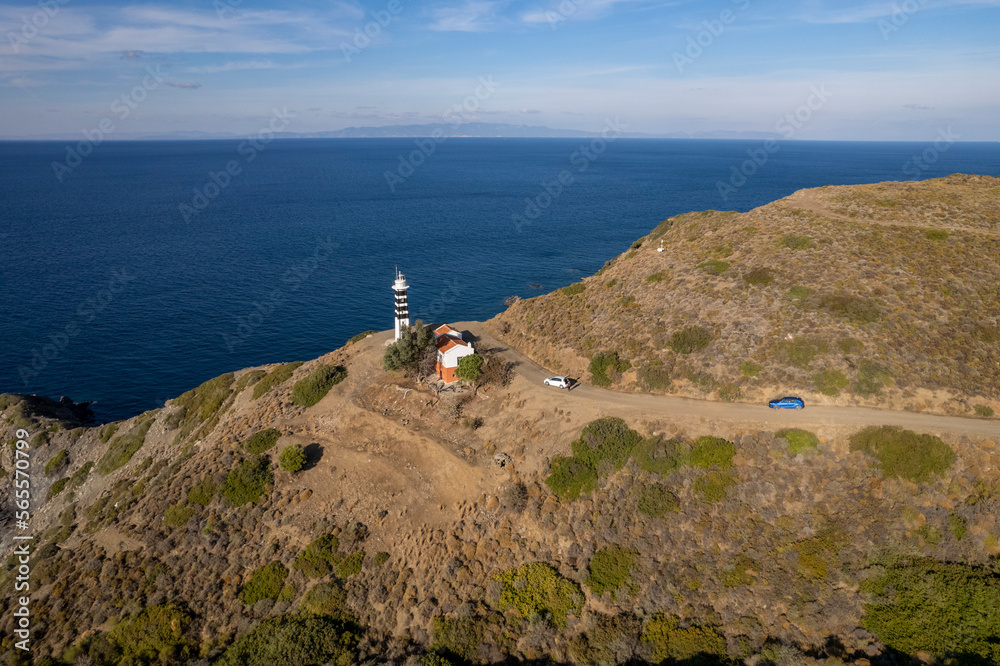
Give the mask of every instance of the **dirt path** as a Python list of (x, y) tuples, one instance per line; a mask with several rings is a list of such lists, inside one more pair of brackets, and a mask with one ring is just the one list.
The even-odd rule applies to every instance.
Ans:
[[(922, 225), (895, 221), (853, 217), (832, 211), (819, 196), (818, 190), (814, 188), (800, 190), (779, 201), (789, 203), (792, 207), (803, 209), (817, 214), (827, 218), (856, 223), (864, 223), (903, 227), (929, 226), (929, 224)], [(935, 222), (932, 227), (951, 231), (973, 233), (994, 236), (1000, 236), (1000, 232), (984, 229), (951, 225), (946, 225)]]
[(897, 425), (923, 433), (961, 435), (979, 438), (997, 439), (1000, 435), (1000, 421), (957, 417), (844, 406), (826, 406), (808, 407), (803, 410), (771, 410), (766, 405), (743, 403), (729, 403), (668, 396), (620, 393), (582, 383), (569, 391), (543, 386), (543, 379), (554, 374), (492, 337), (480, 322), (461, 322), (452, 325), (476, 335), (480, 348), (497, 350), (505, 359), (515, 363), (518, 375), (526, 380), (525, 395), (546, 403), (560, 404), (565, 408), (576, 406), (583, 408), (601, 406), (610, 410), (623, 408), (684, 422), (723, 422), (741, 428), (775, 430), (790, 427), (806, 427), (826, 430), (857, 429), (871, 425)]

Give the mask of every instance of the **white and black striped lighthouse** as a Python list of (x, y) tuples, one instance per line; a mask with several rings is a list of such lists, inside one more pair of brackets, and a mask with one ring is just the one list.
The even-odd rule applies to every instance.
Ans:
[(403, 274), (396, 269), (396, 278), (392, 288), (394, 292), (395, 300), (395, 340), (400, 340), (402, 328), (410, 325), (407, 296), (408, 285)]

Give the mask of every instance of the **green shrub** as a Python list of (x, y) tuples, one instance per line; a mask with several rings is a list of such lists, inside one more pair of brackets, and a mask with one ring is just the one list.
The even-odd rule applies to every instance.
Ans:
[(995, 571), (961, 563), (943, 563), (928, 558), (891, 563), (863, 582), (861, 589), (868, 597), (861, 624), (887, 646), (909, 655), (924, 652), (942, 659), (957, 658), (954, 663), (978, 663), (976, 659), (991, 663), (1000, 663), (1000, 578)]
[(349, 666), (356, 663), (356, 647), (361, 638), (351, 623), (325, 616), (285, 614), (263, 620), (247, 633), (235, 641), (223, 654), (216, 666), (313, 666), (317, 664), (332, 666)]
[(994, 416), (994, 410), (990, 406), (983, 404), (979, 404), (974, 407), (974, 409), (976, 416), (984, 418), (990, 418)]
[(740, 554), (736, 559), (731, 569), (722, 573), (721, 582), (725, 587), (752, 586), (755, 582), (754, 571), (759, 569), (755, 562), (745, 555)]
[(66, 487), (71, 479), (66, 477), (53, 482), (49, 488), (47, 495), (47, 499), (50, 499), (60, 494)]
[(270, 428), (256, 432), (243, 443), (244, 448), (251, 454), (261, 454), (271, 449), (282, 435), (277, 429)]
[(439, 615), (434, 617), (432, 621), (432, 640), (431, 647), (438, 651), (459, 659), (464, 663), (480, 663), (476, 657), (483, 642), (488, 624), (481, 618), (474, 617), (454, 618)]
[(930, 240), (941, 241), (946, 240), (949, 236), (949, 232), (945, 230), (941, 229), (930, 229), (925, 232), (925, 237)]
[(692, 446), (690, 454), (690, 465), (706, 469), (712, 468), (723, 469), (728, 469), (732, 467), (732, 460), (736, 452), (735, 446), (732, 442), (719, 438), (708, 436), (704, 436), (696, 440)]
[(656, 436), (641, 440), (634, 448), (632, 452), (632, 457), (635, 463), (642, 469), (648, 472), (662, 475), (666, 475), (680, 467), (686, 459), (686, 452), (680, 442), (673, 440), (665, 440), (661, 437)]
[(340, 561), (337, 565), (337, 569), (338, 575), (342, 578), (346, 578), (350, 576), (355, 575), (361, 572), (365, 554), (364, 551), (357, 551)]
[(719, 388), (718, 395), (720, 399), (726, 402), (734, 402), (742, 397), (742, 389), (738, 384), (732, 383), (728, 383)]
[(121, 422), (115, 422), (101, 427), (98, 432), (99, 439), (103, 443), (107, 443), (111, 437), (115, 434), (120, 427)]
[(589, 493), (597, 488), (598, 473), (594, 466), (582, 461), (575, 457), (556, 456), (550, 464), (550, 474), (545, 480), (546, 485), (562, 500), (569, 501), (577, 498), (580, 494)]
[(390, 554), (387, 552), (381, 551), (376, 553), (373, 559), (373, 567), (378, 568), (385, 564), (390, 558)]
[(819, 445), (819, 440), (814, 433), (800, 429), (783, 429), (775, 433), (776, 437), (785, 439), (788, 443), (790, 451), (795, 455), (806, 452), (810, 450), (817, 450)]
[(366, 338), (370, 335), (378, 333), (378, 331), (374, 330), (368, 330), (357, 334), (348, 339), (344, 346), (349, 346)]
[(841, 371), (834, 369), (828, 369), (818, 373), (813, 376), (814, 385), (819, 392), (825, 395), (834, 397), (840, 395), (840, 390), (846, 388), (849, 384), (849, 380)]
[(596, 551), (592, 557), (588, 568), (589, 574), (586, 580), (587, 585), (595, 595), (600, 596), (609, 591), (615, 599), (618, 591), (625, 587), (631, 592), (636, 588), (632, 580), (631, 570), (639, 553), (635, 550), (623, 548), (617, 545), (611, 545)]
[(744, 281), (750, 285), (765, 287), (773, 283), (775, 277), (772, 271), (767, 268), (758, 268), (750, 271), (743, 276)]
[(69, 462), (68, 450), (62, 449), (46, 463), (44, 470), (45, 476), (51, 476), (61, 471)]
[(284, 581), (288, 574), (288, 570), (280, 561), (274, 561), (253, 571), (248, 579), (240, 589), (241, 600), (248, 605), (252, 605), (263, 599), (276, 600), (284, 587)]
[(789, 233), (782, 236), (778, 243), (780, 247), (796, 250), (809, 249), (813, 244), (813, 239), (808, 236)]
[(864, 344), (862, 341), (850, 337), (841, 339), (838, 343), (838, 346), (844, 354), (858, 353), (863, 350)]
[(948, 520), (948, 525), (950, 531), (956, 540), (962, 540), (967, 535), (968, 531), (966, 520), (960, 516), (953, 513), (950, 513)]
[(523, 565), (517, 568), (496, 575), (495, 579), (502, 584), (497, 607), (502, 613), (512, 608), (521, 618), (529, 620), (538, 617), (549, 621), (558, 628), (563, 629), (567, 626), (567, 616), (578, 615), (583, 606), (584, 597), (578, 584), (561, 576), (548, 564), (535, 562)]
[(270, 465), (270, 459), (265, 455), (256, 455), (241, 462), (238, 467), (228, 473), (223, 485), (222, 495), (232, 506), (237, 507), (248, 503), (256, 503), (274, 481)]
[(637, 381), (645, 390), (654, 391), (660, 391), (669, 390), (672, 386), (672, 382), (669, 371), (662, 365), (649, 364), (641, 367), (637, 372)]
[(293, 473), (300, 471), (305, 465), (307, 461), (307, 457), (304, 449), (300, 444), (294, 443), (285, 447), (279, 456), (279, 466), (286, 471)]
[(218, 490), (218, 486), (209, 476), (193, 486), (189, 491), (187, 497), (188, 502), (202, 506), (208, 506)]
[(401, 328), (400, 339), (395, 341), (387, 347), (383, 357), (383, 367), (389, 371), (403, 370), (410, 373), (416, 369), (422, 356), (426, 350), (434, 344), (435, 337), (433, 331), (418, 319), (413, 326)]
[(640, 238), (632, 243), (630, 247), (630, 249), (637, 249), (641, 247), (645, 239), (644, 238)]
[(461, 358), (456, 371), (456, 375), (460, 378), (470, 382), (474, 382), (478, 380), (481, 374), (481, 370), (483, 363), (483, 357), (474, 353)]
[(592, 376), (592, 380), (595, 385), (606, 387), (617, 381), (619, 373), (623, 372), (629, 369), (631, 365), (628, 361), (621, 359), (616, 351), (604, 351), (596, 354), (592, 357), (589, 366), (589, 370)]
[(842, 318), (852, 323), (859, 324), (873, 323), (881, 318), (881, 310), (874, 301), (853, 295), (829, 294), (822, 296), (819, 301), (819, 308), (831, 314)]
[(749, 378), (756, 377), (762, 369), (760, 365), (752, 361), (744, 361), (739, 368), (742, 375)]
[(103, 475), (109, 474), (129, 462), (133, 455), (142, 447), (147, 433), (154, 422), (154, 418), (148, 418), (141, 421), (126, 434), (120, 435), (111, 441), (106, 452), (97, 463), (97, 471)]
[(942, 539), (942, 534), (938, 529), (929, 524), (924, 524), (916, 530), (916, 533), (921, 536), (928, 545), (935, 546), (939, 545)]
[(332, 387), (338, 384), (347, 377), (347, 370), (342, 366), (321, 365), (315, 369), (308, 375), (293, 386), (291, 398), (294, 405), (305, 407), (311, 407), (318, 403), (329, 391)]
[(892, 381), (892, 377), (887, 368), (876, 362), (868, 360), (859, 362), (857, 374), (853, 387), (854, 392), (863, 397), (869, 397), (881, 394), (881, 389)]
[(581, 294), (585, 291), (585, 284), (581, 282), (575, 283), (560, 289), (560, 292), (565, 295), (570, 296)]
[(334, 535), (328, 534), (320, 537), (308, 544), (303, 553), (299, 555), (293, 563), (293, 567), (302, 572), (305, 576), (315, 578), (326, 576), (332, 573), (334, 566), (341, 562), (342, 556), (338, 553), (339, 541)]
[(184, 636), (184, 631), (191, 622), (192, 616), (178, 604), (170, 603), (163, 605), (150, 606), (120, 622), (108, 633), (108, 640), (120, 651), (121, 658), (115, 663), (130, 664), (162, 663), (165, 658), (177, 663), (196, 656), (196, 646), (192, 641)]
[(204, 382), (196, 388), (186, 392), (173, 400), (173, 405), (183, 407), (186, 411), (187, 419), (201, 423), (214, 416), (231, 392), (231, 387), (234, 380), (234, 374), (230, 372)]
[(728, 262), (717, 260), (708, 260), (698, 265), (697, 268), (702, 270), (709, 274), (718, 276), (725, 272), (731, 266)]
[(635, 303), (636, 299), (634, 295), (628, 294), (619, 298), (617, 302), (621, 307), (628, 307), (634, 303)]
[(641, 490), (637, 505), (640, 512), (651, 517), (661, 517), (669, 513), (676, 513), (680, 511), (680, 504), (678, 498), (667, 488), (658, 484), (645, 485)]
[(641, 641), (651, 648), (651, 657), (653, 662), (658, 663), (668, 660), (693, 664), (703, 661), (710, 664), (719, 659), (726, 660), (727, 654), (726, 639), (713, 628), (696, 626), (680, 628), (678, 618), (660, 614), (652, 617), (648, 620), (642, 634)]
[(693, 490), (706, 501), (711, 502), (715, 502), (720, 501), (727, 496), (729, 488), (736, 484), (736, 479), (732, 473), (725, 471), (716, 471), (712, 470), (695, 479), (693, 486)]
[(302, 599), (301, 606), (303, 611), (316, 615), (326, 615), (337, 616), (345, 609), (346, 592), (340, 584), (335, 582), (321, 582), (314, 586)]
[(798, 337), (791, 341), (788, 341), (783, 344), (783, 349), (788, 363), (796, 367), (804, 369), (808, 367), (813, 360), (819, 355), (824, 354), (828, 351), (828, 344), (822, 339), (807, 337)]
[(235, 394), (240, 392), (249, 386), (256, 384), (268, 374), (267, 371), (261, 369), (257, 369), (246, 372), (237, 380), (233, 390)]
[(929, 482), (935, 474), (941, 476), (951, 467), (956, 457), (955, 452), (937, 436), (921, 434), (895, 426), (869, 426), (849, 437), (851, 451), (863, 452), (877, 459), (881, 466), (882, 476), (903, 478), (916, 482)]
[(74, 472), (70, 478), (70, 487), (75, 488), (80, 486), (84, 483), (90, 472), (94, 466), (94, 462), (89, 461), (80, 468), (75, 472)]
[(164, 514), (164, 522), (168, 525), (175, 527), (181, 527), (187, 524), (194, 513), (194, 509), (183, 503), (177, 503), (169, 507)]
[(708, 330), (700, 326), (691, 326), (675, 332), (671, 336), (669, 347), (677, 353), (684, 354), (689, 354), (706, 348), (712, 340), (712, 335)]
[(802, 300), (808, 297), (811, 292), (807, 287), (797, 285), (791, 287), (787, 293), (788, 298), (792, 300)]
[(303, 364), (302, 362), (294, 362), (281, 365), (273, 369), (254, 385), (252, 397), (255, 401), (276, 386), (286, 381), (291, 377), (295, 370)]
[(644, 280), (648, 283), (656, 283), (661, 282), (665, 279), (665, 275), (662, 271), (648, 275)]

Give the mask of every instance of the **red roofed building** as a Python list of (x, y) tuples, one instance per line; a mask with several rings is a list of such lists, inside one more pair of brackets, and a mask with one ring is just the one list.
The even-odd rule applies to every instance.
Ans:
[(439, 377), (446, 383), (452, 383), (458, 380), (456, 373), (461, 358), (476, 353), (471, 343), (464, 340), (462, 333), (446, 324), (435, 329), (435, 345), (437, 349), (437, 359), (436, 370)]

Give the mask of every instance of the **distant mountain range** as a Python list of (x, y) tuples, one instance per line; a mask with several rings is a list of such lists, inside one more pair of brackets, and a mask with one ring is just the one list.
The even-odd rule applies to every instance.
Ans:
[[(561, 129), (538, 126), (475, 122), (471, 123), (438, 123), (360, 127), (350, 127), (338, 130), (311, 132), (282, 132), (276, 135), (281, 138), (414, 138), (435, 136), (481, 138), (590, 138), (599, 136), (601, 132)], [(636, 132), (624, 132), (618, 135), (622, 138), (671, 139), (736, 139), (751, 140), (784, 139), (780, 134), (768, 132), (718, 130), (699, 132), (678, 132), (657, 134)], [(116, 133), (108, 138), (115, 140), (193, 140), (236, 139), (243, 138), (242, 134), (229, 132), (175, 131), (163, 133)], [(5, 140), (74, 140), (80, 138), (80, 133), (55, 133), (26, 137), (4, 137)]]

